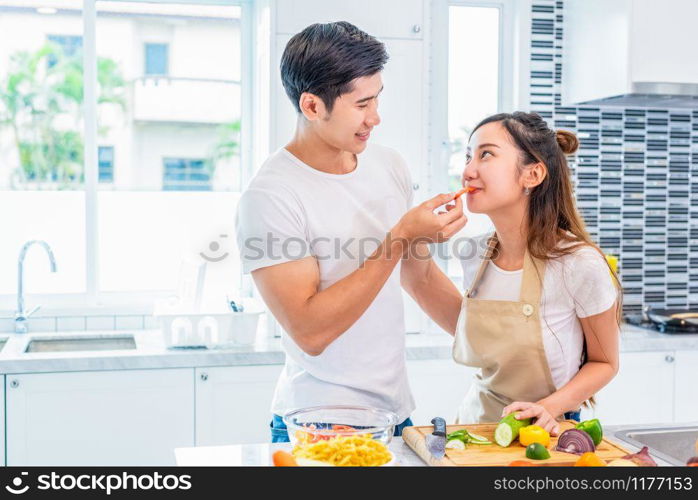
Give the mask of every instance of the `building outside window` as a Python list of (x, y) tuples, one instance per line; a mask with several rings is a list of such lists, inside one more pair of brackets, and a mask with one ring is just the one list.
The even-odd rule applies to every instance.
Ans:
[[(80, 57), (80, 53), (82, 48), (82, 36), (64, 35), (48, 35), (47, 40), (49, 43), (54, 44), (59, 48), (62, 53), (62, 55), (68, 58)], [(51, 68), (57, 64), (59, 58), (54, 54), (49, 54), (47, 62), (48, 68)]]
[(100, 183), (112, 183), (114, 180), (114, 146), (99, 146), (98, 151), (98, 179)]
[(205, 160), (201, 159), (165, 158), (163, 161), (164, 166), (163, 177), (163, 191), (171, 191), (175, 190), (184, 191), (211, 191), (210, 175), (207, 169)]

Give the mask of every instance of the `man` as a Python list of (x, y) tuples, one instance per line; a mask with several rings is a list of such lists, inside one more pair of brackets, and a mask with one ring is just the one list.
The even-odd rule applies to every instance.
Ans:
[(453, 200), (453, 195), (440, 195), (411, 210), (412, 191), (408, 168), (399, 154), (387, 148), (368, 144), (370, 133), (381, 121), (377, 111), (379, 95), (383, 89), (381, 72), (388, 58), (383, 44), (347, 22), (311, 25), (289, 41), (281, 59), (281, 76), (285, 90), (299, 115), (293, 140), (265, 162), (240, 200), (236, 224), (244, 272), (250, 273), (266, 304), (286, 332), (282, 339), (287, 361), (278, 382), (272, 404), (272, 442), (289, 440), (281, 416), (290, 409), (329, 404), (350, 404), (388, 409), (398, 414), (397, 436), (407, 424), (415, 405), (407, 381), (405, 361), (405, 335), (399, 264), (418, 237), (442, 242), (466, 224), (460, 199), (451, 210), (436, 214), (433, 210)]

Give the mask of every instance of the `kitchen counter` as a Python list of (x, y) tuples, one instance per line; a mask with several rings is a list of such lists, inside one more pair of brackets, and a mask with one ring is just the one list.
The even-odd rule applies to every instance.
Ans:
[[(176, 448), (175, 452), (177, 465), (189, 467), (194, 466), (266, 466), (271, 464), (271, 456), (273, 452), (279, 449), (290, 451), (291, 447), (289, 443), (281, 443), (275, 444), (265, 443), (261, 444), (219, 446)], [(388, 447), (396, 457), (396, 466), (427, 466), (399, 437), (393, 439)], [(631, 427), (632, 426), (608, 426), (605, 430), (607, 439), (619, 444), (632, 453), (640, 449), (614, 438), (613, 434)], [(664, 427), (668, 428), (679, 427), (675, 424), (670, 425), (634, 426), (631, 428), (648, 427)], [(670, 466), (670, 464), (653, 457), (659, 466)]]
[[(254, 345), (223, 349), (166, 349), (160, 330), (124, 330), (104, 332), (78, 331), (54, 332), (33, 332), (26, 334), (0, 334), (0, 338), (7, 338), (4, 348), (0, 352), (0, 374), (133, 369), (179, 368), (190, 367), (263, 365), (283, 364), (284, 355), (279, 338), (258, 338)], [(30, 353), (24, 352), (31, 338), (45, 338), (62, 336), (87, 337), (100, 336), (109, 337), (133, 333), (137, 348), (130, 350), (89, 351)], [(624, 324), (621, 333), (621, 352), (648, 351), (698, 350), (698, 334), (667, 335)], [(407, 334), (407, 360), (422, 360), (451, 359), (452, 338), (445, 334)]]

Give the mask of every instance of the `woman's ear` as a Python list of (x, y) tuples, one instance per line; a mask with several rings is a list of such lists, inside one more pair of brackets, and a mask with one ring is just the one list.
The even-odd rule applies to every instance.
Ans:
[(526, 172), (523, 177), (523, 183), (525, 188), (533, 189), (539, 185), (543, 182), (547, 175), (547, 168), (542, 162), (538, 162), (529, 166), (526, 170)]

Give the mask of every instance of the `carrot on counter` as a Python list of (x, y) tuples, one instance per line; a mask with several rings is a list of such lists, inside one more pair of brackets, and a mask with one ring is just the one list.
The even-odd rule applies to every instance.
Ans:
[(289, 453), (285, 451), (281, 450), (277, 450), (272, 457), (274, 466), (279, 467), (288, 467), (297, 466), (297, 463), (294, 457)]

